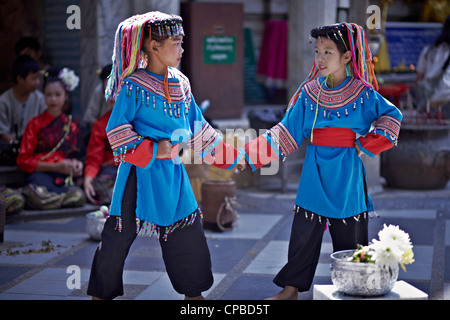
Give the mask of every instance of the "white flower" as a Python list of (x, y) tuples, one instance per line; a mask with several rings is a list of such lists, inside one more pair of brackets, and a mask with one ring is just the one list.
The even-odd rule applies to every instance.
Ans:
[[(352, 257), (351, 261), (360, 262), (373, 262), (382, 268), (396, 268), (399, 264), (405, 272), (406, 270), (404, 264), (410, 264), (414, 262), (414, 254), (412, 250), (413, 247), (409, 235), (405, 232), (399, 229), (399, 227), (391, 225), (387, 226), (384, 224), (383, 229), (378, 234), (380, 240), (373, 239), (370, 245), (359, 248)], [(361, 256), (365, 256), (365, 259), (361, 259)]]
[(388, 242), (393, 241), (400, 250), (404, 252), (407, 250), (412, 248), (412, 246), (409, 235), (405, 232), (402, 230), (400, 230), (398, 226), (394, 226), (392, 225), (386, 226), (386, 224), (384, 224), (384, 228), (380, 231), (379, 231), (378, 235), (381, 242)]
[(383, 230), (378, 232), (378, 236), (381, 242), (392, 242), (392, 246), (395, 246), (404, 253), (411, 249), (413, 247), (409, 238), (409, 234), (408, 234), (402, 230), (397, 226), (390, 225), (388, 226), (384, 225)]
[(389, 241), (385, 240), (383, 241), (379, 241), (374, 239), (372, 244), (369, 245), (369, 247), (372, 252), (372, 260), (375, 261), (375, 264), (383, 268), (393, 268), (397, 267), (402, 260), (403, 255), (403, 251), (400, 249), (395, 241)]
[(59, 74), (59, 77), (64, 84), (65, 84), (66, 88), (68, 91), (72, 91), (76, 89), (79, 83), (79, 78), (74, 72), (74, 71), (67, 68), (63, 68)]

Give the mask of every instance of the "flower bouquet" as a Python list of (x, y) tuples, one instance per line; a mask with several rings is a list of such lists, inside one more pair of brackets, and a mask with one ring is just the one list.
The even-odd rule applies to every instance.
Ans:
[(101, 233), (103, 229), (104, 224), (109, 216), (109, 209), (108, 207), (103, 205), (97, 210), (93, 212), (88, 213), (86, 216), (86, 232), (89, 234), (90, 238), (94, 240), (99, 241), (101, 240)]
[(400, 265), (403, 270), (406, 271), (405, 264), (410, 264), (414, 262), (414, 255), (409, 235), (398, 227), (392, 225), (386, 226), (385, 223), (383, 229), (378, 234), (380, 240), (373, 239), (371, 244), (364, 246), (359, 245), (353, 256), (349, 260), (353, 262), (358, 262), (373, 263), (385, 269), (394, 268)]
[(367, 246), (360, 246), (355, 250), (346, 250), (335, 252), (331, 255), (331, 278), (338, 291), (348, 295), (367, 296), (378, 296), (383, 295), (391, 291), (398, 278), (399, 264), (406, 272), (405, 265), (414, 262), (414, 255), (412, 249), (412, 245), (408, 234), (398, 228), (398, 226), (385, 226), (378, 234), (379, 240), (373, 239), (371, 243)]

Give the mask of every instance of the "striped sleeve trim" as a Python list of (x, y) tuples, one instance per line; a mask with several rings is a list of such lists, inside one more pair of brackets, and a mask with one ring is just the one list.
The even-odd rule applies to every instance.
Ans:
[(129, 124), (125, 124), (117, 127), (107, 132), (108, 139), (113, 150), (119, 148), (123, 147), (131, 143), (133, 143), (139, 140), (139, 137), (137, 133), (132, 130), (132, 126)]
[(220, 141), (218, 134), (211, 125), (207, 122), (205, 122), (200, 130), (190, 139), (189, 143), (195, 152), (203, 157), (207, 154), (211, 153)]
[(399, 135), (401, 122), (397, 119), (393, 117), (385, 115), (386, 116), (382, 116), (377, 120), (376, 120), (374, 125), (375, 129), (384, 131), (384, 132), (390, 136), (393, 141), (397, 140)]
[(269, 133), (274, 143), (275, 142), (280, 148), (280, 150), (283, 156), (286, 156), (292, 153), (298, 149), (298, 146), (295, 140), (289, 132), (287, 128), (281, 123), (279, 123), (269, 130), (270, 133)]

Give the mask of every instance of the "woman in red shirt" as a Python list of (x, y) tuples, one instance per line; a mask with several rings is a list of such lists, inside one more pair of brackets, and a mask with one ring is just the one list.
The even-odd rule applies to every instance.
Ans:
[(77, 121), (72, 119), (71, 115), (63, 114), (63, 108), (68, 97), (69, 92), (74, 90), (78, 85), (79, 78), (70, 70), (66, 68), (62, 69), (52, 68), (44, 76), (44, 94), (47, 110), (30, 120), (27, 125), (23, 136), (17, 162), (19, 169), (30, 174), (27, 180), (32, 190), (37, 190), (36, 186), (46, 187), (47, 191), (65, 195), (62, 199), (61, 206), (69, 207), (83, 205), (85, 200), (83, 191), (74, 185), (74, 178), (81, 177), (83, 172), (83, 163), (77, 159), (81, 156), (78, 136), (79, 130)]

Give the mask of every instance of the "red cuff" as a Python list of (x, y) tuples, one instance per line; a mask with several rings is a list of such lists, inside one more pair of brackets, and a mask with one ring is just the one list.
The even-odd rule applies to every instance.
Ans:
[(155, 149), (154, 142), (145, 138), (140, 145), (134, 149), (135, 150), (126, 153), (124, 161), (130, 163), (139, 167), (144, 168), (148, 166), (152, 161), (155, 157), (154, 153)]
[(267, 164), (271, 162), (279, 159), (278, 154), (274, 151), (264, 135), (262, 135), (257, 138), (251, 141), (244, 146), (244, 149), (246, 153), (245, 157), (248, 164), (252, 169), (253, 171), (262, 167)]
[(236, 159), (239, 153), (238, 150), (231, 145), (227, 144), (222, 140), (217, 146), (214, 151), (215, 152), (214, 157), (209, 154), (203, 158), (208, 163), (209, 163), (218, 168), (223, 169), (228, 169), (235, 164)]
[(389, 149), (393, 147), (393, 143), (387, 138), (382, 135), (373, 133), (369, 133), (365, 137), (361, 137), (360, 136), (359, 141), (362, 147), (374, 155), (377, 155), (384, 151)]

